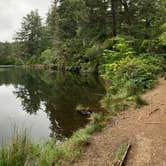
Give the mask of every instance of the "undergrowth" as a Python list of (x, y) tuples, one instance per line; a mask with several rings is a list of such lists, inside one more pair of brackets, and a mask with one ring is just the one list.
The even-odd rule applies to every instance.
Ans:
[[(147, 102), (139, 97), (147, 90), (151, 89), (155, 86), (157, 82), (158, 76), (162, 75), (165, 71), (166, 61), (165, 54), (158, 53), (145, 51), (146, 52), (136, 52), (132, 45), (132, 41), (125, 40), (119, 37), (114, 38), (107, 43), (107, 46), (103, 53), (101, 62), (102, 62), (99, 68), (100, 75), (106, 79), (111, 80), (111, 84), (107, 91), (107, 96), (103, 99), (102, 103), (104, 107), (111, 111), (111, 113), (116, 114), (130, 106), (134, 105), (135, 107), (139, 107), (143, 105), (147, 105)], [(109, 42), (110, 46), (108, 48)]]
[(0, 151), (0, 166), (53, 166), (57, 166), (66, 165), (75, 159), (75, 157), (79, 155), (81, 153), (82, 147), (88, 143), (90, 138), (90, 137), (94, 132), (99, 131), (104, 127), (106, 123), (103, 115), (98, 115), (100, 114), (93, 113), (90, 119), (90, 123), (83, 129), (81, 129), (74, 133), (74, 135), (65, 141), (61, 143), (58, 145), (56, 145), (56, 140), (53, 139), (48, 141), (47, 142), (38, 144), (31, 140), (28, 136), (26, 132), (20, 132), (19, 130), (15, 130), (15, 131), (12, 138), (10, 143), (6, 146), (1, 148)]

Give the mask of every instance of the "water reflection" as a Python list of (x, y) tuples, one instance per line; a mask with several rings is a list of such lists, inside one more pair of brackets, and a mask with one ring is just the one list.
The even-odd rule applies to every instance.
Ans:
[[(51, 136), (64, 137), (69, 137), (74, 131), (83, 126), (87, 123), (87, 119), (81, 115), (76, 111), (77, 106), (81, 105), (83, 107), (88, 108), (91, 110), (96, 111), (100, 109), (100, 99), (104, 96), (105, 92), (101, 82), (98, 78), (91, 76), (84, 76), (74, 75), (70, 73), (61, 74), (63, 73), (46, 71), (42, 70), (24, 69), (20, 69), (0, 69), (0, 101), (1, 106), (0, 113), (0, 136), (0, 140), (5, 137), (9, 135), (10, 131), (7, 131), (10, 129), (7, 118), (11, 117), (13, 112), (16, 121), (19, 122), (24, 123), (24, 127), (31, 126), (32, 134), (33, 138), (41, 138)], [(9, 133), (5, 135), (6, 131)]]

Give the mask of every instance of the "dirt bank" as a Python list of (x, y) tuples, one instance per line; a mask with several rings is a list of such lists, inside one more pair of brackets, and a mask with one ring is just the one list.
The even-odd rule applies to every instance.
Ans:
[(143, 97), (148, 101), (149, 105), (143, 107), (139, 109), (133, 109), (131, 108), (122, 113), (118, 116), (114, 118), (103, 132), (98, 134), (94, 135), (89, 145), (85, 147), (81, 156), (73, 163), (70, 165), (79, 166), (110, 166), (111, 161), (115, 158), (116, 151), (122, 143), (126, 142), (130, 142), (131, 148), (128, 154), (126, 162), (124, 165), (129, 166), (166, 166), (166, 80), (160, 79), (159, 83), (155, 89), (145, 94)]

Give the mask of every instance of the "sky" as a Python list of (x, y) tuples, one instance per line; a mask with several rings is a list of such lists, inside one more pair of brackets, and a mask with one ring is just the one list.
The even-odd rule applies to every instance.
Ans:
[(20, 27), (22, 19), (22, 17), (29, 13), (32, 10), (38, 9), (40, 15), (44, 18), (51, 4), (52, 0), (0, 0), (0, 41), (6, 41), (11, 42), (15, 33)]

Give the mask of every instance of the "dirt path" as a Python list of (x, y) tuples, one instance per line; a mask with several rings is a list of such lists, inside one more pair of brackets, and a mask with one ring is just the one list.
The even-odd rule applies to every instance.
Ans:
[(117, 150), (122, 143), (129, 141), (132, 145), (126, 160), (125, 166), (166, 166), (166, 80), (161, 79), (159, 83), (154, 90), (151, 91), (144, 95), (144, 97), (149, 103), (149, 105), (141, 108), (142, 109), (130, 109), (122, 113), (117, 117), (112, 120), (106, 129), (101, 133), (96, 134), (92, 139), (89, 146), (85, 147), (82, 155), (78, 158), (76, 162), (71, 165), (76, 166), (110, 166), (110, 163), (113, 159)]

